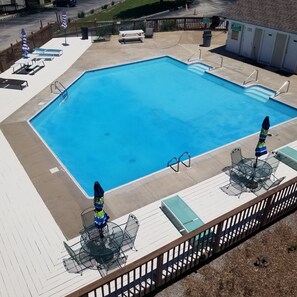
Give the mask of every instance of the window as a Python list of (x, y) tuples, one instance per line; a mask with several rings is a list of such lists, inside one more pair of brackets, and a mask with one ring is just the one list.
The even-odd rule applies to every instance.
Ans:
[(232, 30), (231, 35), (231, 39), (234, 40), (238, 40), (239, 36), (239, 32), (237, 31)]

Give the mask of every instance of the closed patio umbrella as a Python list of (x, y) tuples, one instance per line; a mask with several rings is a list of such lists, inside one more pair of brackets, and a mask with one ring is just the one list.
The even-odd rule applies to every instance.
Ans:
[(258, 144), (257, 145), (255, 151), (256, 160), (255, 167), (257, 166), (257, 162), (258, 158), (259, 157), (265, 154), (267, 154), (267, 149), (265, 141), (268, 134), (268, 129), (269, 131), (270, 125), (269, 116), (266, 116), (264, 120), (263, 119), (262, 127), (260, 132)]
[(104, 204), (104, 191), (99, 182), (97, 180), (94, 184), (94, 206), (96, 209), (100, 209), (103, 208)]
[(22, 54), (24, 58), (28, 58), (28, 54), (30, 49), (27, 43), (27, 38), (26, 33), (24, 29), (21, 30), (22, 46)]
[(66, 11), (63, 11), (62, 14), (61, 18), (62, 17), (61, 27), (65, 30), (65, 42), (63, 44), (64, 46), (68, 45), (66, 41), (66, 36), (67, 22), (67, 18)]

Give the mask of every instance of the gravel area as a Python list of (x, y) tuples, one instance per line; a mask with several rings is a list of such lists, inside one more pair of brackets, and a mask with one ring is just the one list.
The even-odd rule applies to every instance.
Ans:
[(297, 266), (297, 212), (276, 223), (210, 263), (199, 269), (197, 273), (193, 273), (159, 293), (155, 296), (162, 297), (172, 296), (179, 297), (183, 296), (194, 297), (219, 297), (223, 296), (234, 297), (290, 297), (297, 296), (296, 268)]

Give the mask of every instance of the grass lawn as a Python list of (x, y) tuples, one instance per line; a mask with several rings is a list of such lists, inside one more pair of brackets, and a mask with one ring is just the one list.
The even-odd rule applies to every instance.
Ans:
[(98, 13), (95, 13), (82, 19), (84, 21), (94, 21), (95, 19), (98, 21), (124, 20), (126, 20), (137, 18), (144, 16), (149, 15), (170, 9), (173, 9), (184, 4), (185, 4), (185, 0), (180, 0), (176, 1), (172, 0), (165, 0), (161, 6), (160, 0), (125, 0), (124, 2), (107, 7), (109, 8), (104, 9)]

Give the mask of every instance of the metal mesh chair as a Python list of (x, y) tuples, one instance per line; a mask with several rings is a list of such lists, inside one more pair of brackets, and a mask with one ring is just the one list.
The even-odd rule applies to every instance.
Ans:
[(231, 161), (232, 167), (236, 166), (241, 160), (242, 162), (243, 157), (242, 155), (241, 148), (236, 148), (232, 150), (230, 154), (231, 156)]
[(74, 249), (65, 242), (63, 242), (64, 246), (70, 257), (70, 259), (64, 259), (63, 262), (65, 268), (68, 272), (79, 273), (82, 275), (82, 271), (86, 269), (87, 268), (92, 269), (96, 268), (97, 269), (98, 264), (96, 260), (88, 254), (81, 248), (75, 251)]
[(268, 190), (275, 186), (279, 185), (285, 178), (285, 176), (280, 178), (275, 177), (272, 173), (272, 175), (271, 178), (264, 181), (263, 180), (263, 185), (264, 189)]
[(115, 254), (114, 252), (113, 258), (112, 258), (108, 261), (102, 261), (104, 260), (100, 259), (100, 265), (98, 265), (98, 270), (101, 276), (103, 277), (107, 275), (109, 271), (114, 270), (121, 267), (126, 264), (127, 258), (127, 257), (121, 249), (119, 249)]
[(270, 152), (265, 160), (265, 162), (267, 162), (272, 168), (272, 173), (273, 175), (276, 171), (279, 165), (280, 161), (280, 160), (275, 157), (276, 155), (275, 153), (271, 152)]
[(135, 215), (131, 214), (129, 214), (128, 219), (125, 225), (124, 231), (124, 235), (122, 245), (121, 247), (122, 251), (126, 251), (130, 249), (134, 249), (136, 252), (137, 250), (134, 245), (135, 240), (138, 232), (139, 226), (139, 222)]
[(95, 225), (94, 222), (94, 209), (92, 208), (87, 208), (89, 209), (85, 209), (81, 214), (82, 221), (84, 229), (88, 229), (93, 226)]

